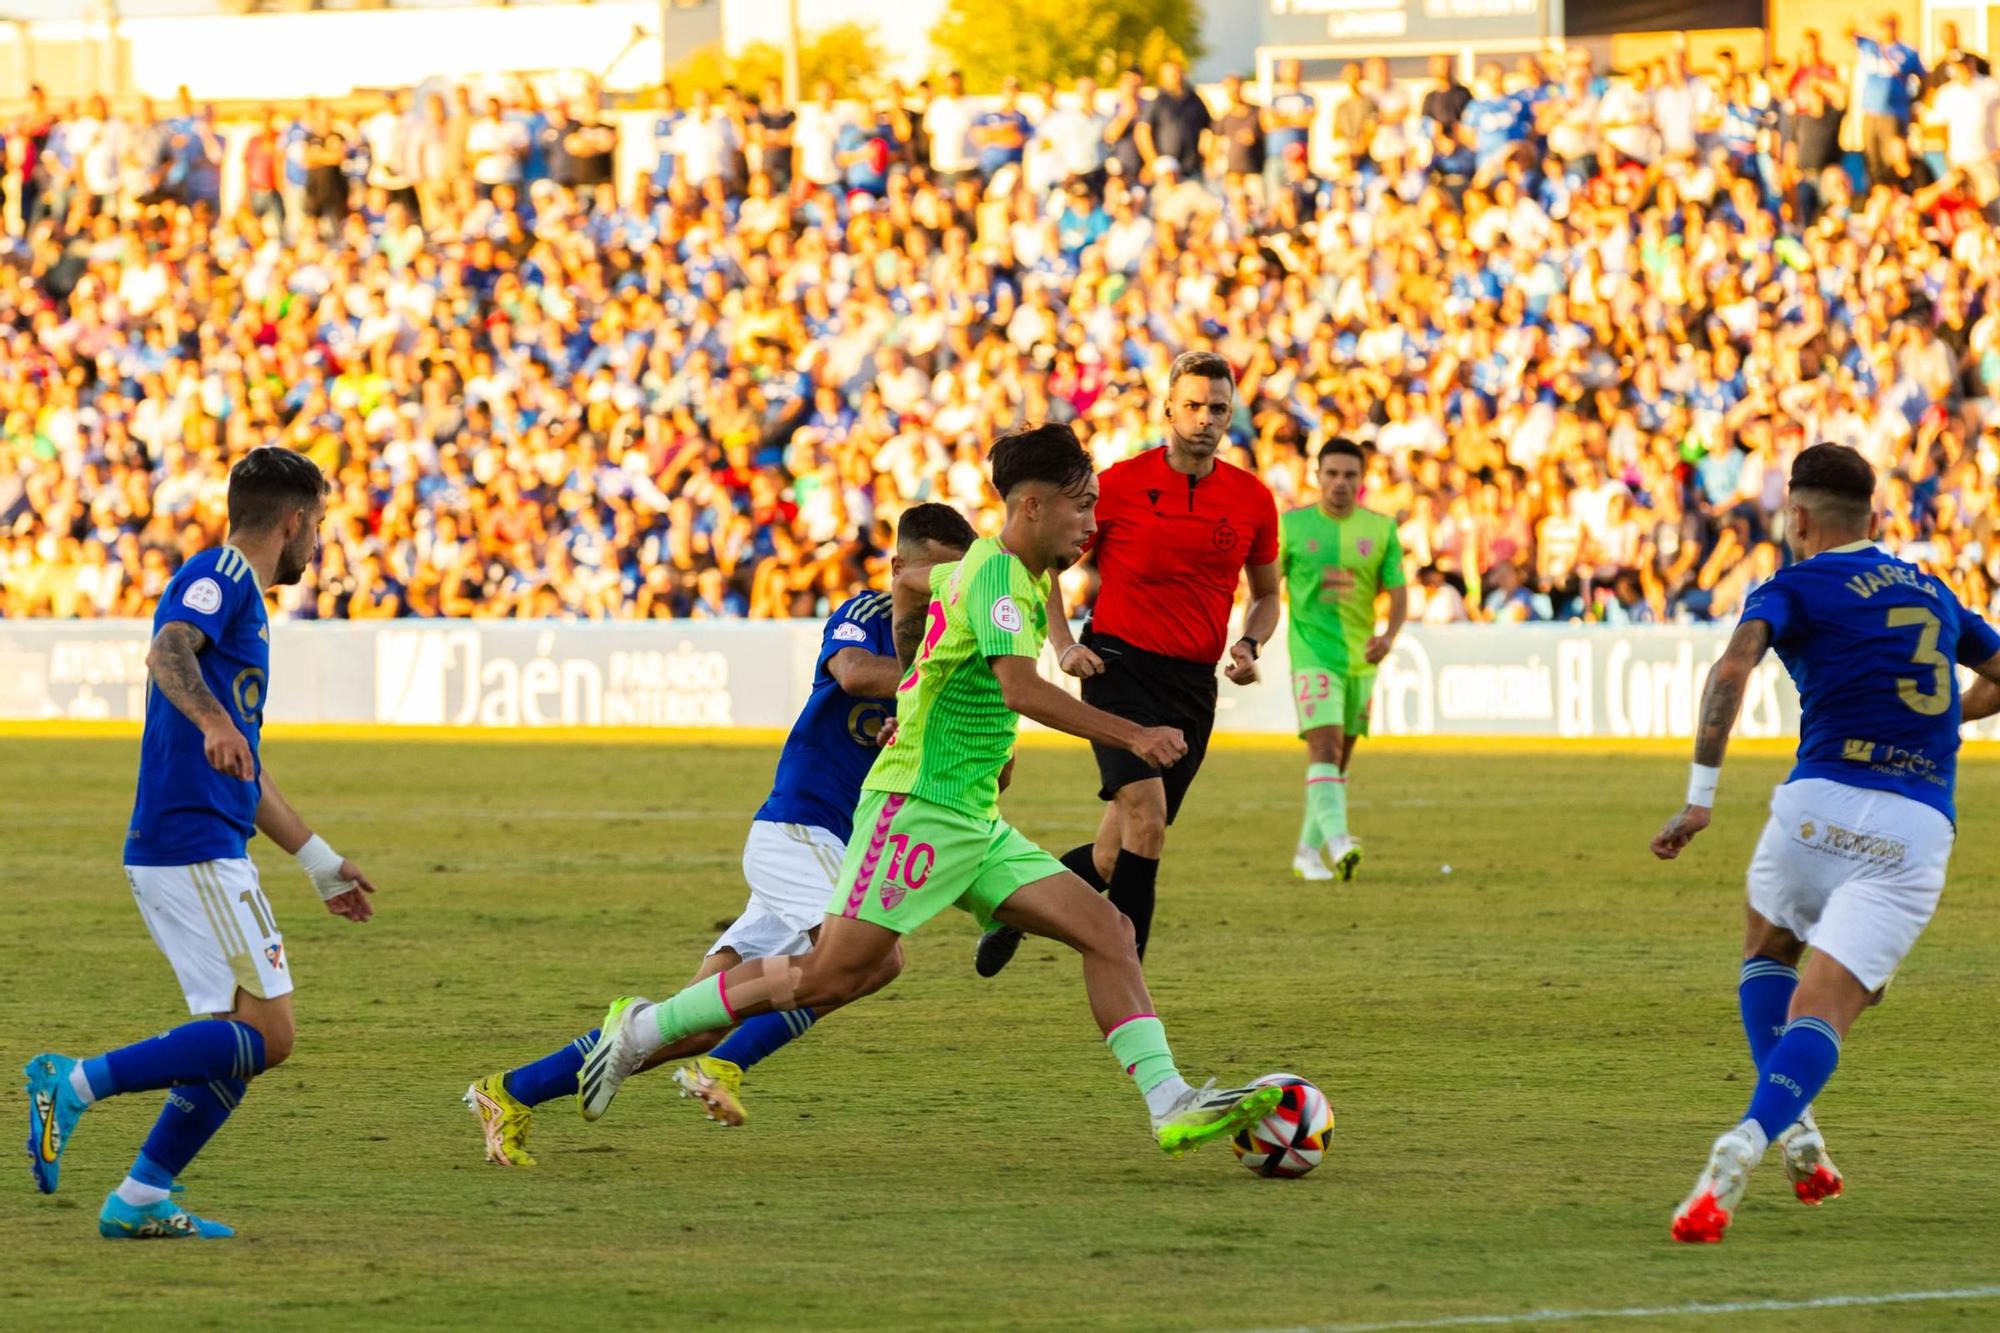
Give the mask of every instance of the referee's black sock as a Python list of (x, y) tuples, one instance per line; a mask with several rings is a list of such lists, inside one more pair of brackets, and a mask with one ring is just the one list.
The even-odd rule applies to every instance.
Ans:
[(1059, 858), (1062, 864), (1100, 894), (1110, 893), (1111, 887), (1097, 870), (1094, 857), (1094, 844), (1087, 843), (1072, 849)]
[(1121, 849), (1113, 871), (1109, 894), (1112, 903), (1132, 921), (1137, 951), (1142, 960), (1145, 953), (1155, 902), (1155, 888), (1159, 859), (1139, 855), (1129, 850)]

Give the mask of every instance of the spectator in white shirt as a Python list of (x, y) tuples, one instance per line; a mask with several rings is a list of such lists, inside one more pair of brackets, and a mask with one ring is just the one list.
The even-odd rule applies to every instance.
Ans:
[(2000, 147), (2000, 137), (1996, 137), (1996, 115), (2000, 115), (2000, 83), (1991, 76), (1978, 74), (1969, 61), (1955, 61), (1949, 68), (1948, 80), (1935, 94), (1933, 110), (1935, 118), (1945, 129), (1945, 160), (1951, 168), (1968, 168), (1980, 163), (1991, 164)]
[(480, 199), (489, 198), (497, 185), (517, 185), (522, 181), (523, 165), (530, 145), (525, 124), (506, 116), (499, 98), (488, 98), (484, 115), (475, 121), (467, 132), (467, 150), (476, 193)]
[(964, 94), (963, 75), (954, 69), (945, 76), (943, 93), (932, 100), (923, 117), (923, 127), (930, 145), (928, 166), (932, 176), (946, 186), (976, 170), (976, 157), (970, 139), (971, 124), (977, 108)]
[(848, 117), (835, 103), (833, 86), (829, 81), (821, 80), (815, 86), (815, 100), (799, 110), (793, 134), (799, 178), (815, 189), (833, 187), (842, 175), (836, 159), (836, 144)]

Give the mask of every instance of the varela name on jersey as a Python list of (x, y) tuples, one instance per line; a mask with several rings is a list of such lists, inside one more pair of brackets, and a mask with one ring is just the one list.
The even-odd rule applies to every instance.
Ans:
[(1799, 689), (1802, 707), (1801, 739), (1791, 781), (1814, 777), (1902, 795), (1953, 817), (1955, 774), (1962, 706), (1955, 667), (1981, 664), (2000, 652), (2000, 636), (1935, 577), (1869, 543), (1854, 543), (1784, 568), (1747, 598), (1742, 620), (1767, 622), (1776, 652)]

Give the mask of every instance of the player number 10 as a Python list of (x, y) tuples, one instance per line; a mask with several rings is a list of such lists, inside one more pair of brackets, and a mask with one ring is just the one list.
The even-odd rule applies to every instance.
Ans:
[(911, 848), (907, 834), (892, 834), (888, 840), (891, 851), (891, 857), (888, 869), (888, 879), (892, 882), (900, 878), (911, 890), (920, 889), (927, 880), (935, 861), (935, 848), (927, 843), (920, 843)]

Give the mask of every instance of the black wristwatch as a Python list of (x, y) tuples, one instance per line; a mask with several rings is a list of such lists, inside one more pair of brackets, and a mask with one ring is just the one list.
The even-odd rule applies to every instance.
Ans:
[(1240, 637), (1238, 643), (1245, 643), (1249, 645), (1253, 660), (1258, 660), (1260, 656), (1260, 643), (1256, 638), (1246, 634)]

